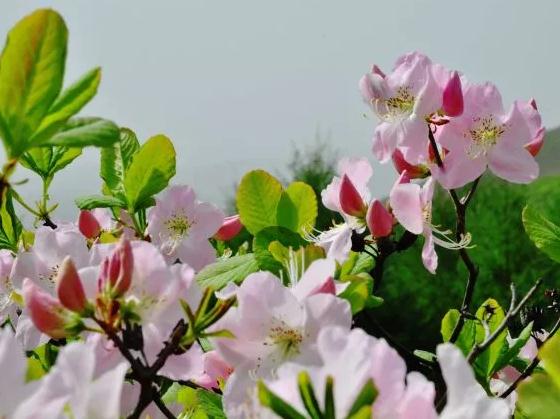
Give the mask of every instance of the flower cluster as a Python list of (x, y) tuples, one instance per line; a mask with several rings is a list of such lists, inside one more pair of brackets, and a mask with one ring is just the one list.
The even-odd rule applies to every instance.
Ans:
[[(472, 304), (477, 269), (468, 252), (472, 240), (464, 215), (485, 170), (509, 181), (527, 184), (539, 175), (534, 157), (543, 145), (544, 131), (534, 100), (514, 103), (506, 113), (496, 86), (474, 84), (417, 52), (400, 57), (391, 73), (386, 74), (376, 66), (360, 80), (361, 95), (380, 121), (374, 132), (373, 153), (380, 162), (393, 162), (398, 174), (387, 200), (372, 197), (368, 188), (374, 172), (367, 158), (341, 158), (331, 183), (321, 192), (298, 180), (286, 186), (261, 169), (250, 172), (239, 183), (236, 199), (238, 214), (227, 216), (214, 205), (199, 201), (192, 187), (168, 184), (175, 173), (175, 150), (169, 138), (159, 134), (141, 144), (131, 130), (99, 118), (70, 118), (93, 96), (100, 78), (96, 69), (63, 92), (61, 78), (50, 80), (55, 72), (48, 72), (43, 85), (59, 86), (48, 96), (31, 82), (20, 94), (30, 91), (37, 114), (4, 107), (2, 83), (22, 81), (8, 71), (25, 62), (26, 81), (50, 67), (64, 69), (66, 25), (53, 10), (39, 10), (16, 25), (0, 61), (0, 132), (9, 158), (0, 178), (0, 419), (92, 419), (188, 417), (354, 419), (506, 419), (516, 412), (534, 419), (531, 395), (545, 379), (560, 387), (556, 362), (545, 361), (538, 380), (526, 379), (560, 344), (553, 339), (560, 322), (546, 332), (528, 320), (520, 333), (509, 325), (541, 285), (540, 279), (518, 303), (513, 287), (511, 307), (506, 313), (491, 297), (473, 313)], [(438, 265), (436, 246), (458, 251), (469, 275), (462, 307), (450, 310), (442, 321), (442, 342), (430, 352), (409, 350), (393, 340), (376, 318), (375, 310), (384, 303), (379, 293), (385, 259), (410, 248), (421, 235), (423, 241), (422, 262), (433, 275)], [(53, 219), (48, 190), (54, 174), (74, 160), (86, 144), (101, 147), (102, 194), (78, 198), (79, 213), (75, 223)], [(10, 178), (18, 163), (42, 176), (45, 193), (35, 209), (21, 198)], [(435, 224), (431, 204), (439, 184), (451, 196), (458, 217), (455, 231)], [(318, 208), (318, 193), (324, 206), (342, 221), (323, 232), (314, 229)], [(35, 215), (37, 224), (24, 227), (15, 210), (14, 202)], [(557, 315), (560, 304), (557, 291), (548, 291), (548, 311)], [(537, 225), (538, 230), (558, 228), (546, 220)]]

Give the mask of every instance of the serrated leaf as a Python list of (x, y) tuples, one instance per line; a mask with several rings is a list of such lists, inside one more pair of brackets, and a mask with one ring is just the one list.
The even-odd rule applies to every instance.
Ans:
[(124, 196), (124, 181), (125, 173), (129, 166), (135, 153), (140, 149), (140, 145), (134, 132), (127, 128), (121, 128), (119, 140), (110, 147), (103, 148), (101, 151), (100, 175), (113, 195), (119, 196), (120, 195)]
[(268, 173), (262, 170), (255, 170), (246, 174), (242, 179), (237, 191), (236, 198), (238, 211), (242, 222), (249, 232), (254, 235), (264, 228), (277, 225), (277, 208), (281, 198), (282, 192), (282, 185), (278, 180)]
[(204, 288), (210, 287), (216, 290), (221, 289), (230, 282), (240, 283), (250, 274), (259, 270), (259, 267), (254, 254), (250, 253), (245, 255), (235, 256), (222, 260), (216, 262), (205, 267), (197, 274), (196, 278), (200, 286)]
[(91, 196), (86, 196), (75, 199), (75, 202), (79, 209), (84, 210), (89, 210), (97, 208), (111, 208), (115, 207), (120, 208), (126, 208), (126, 203), (119, 199), (111, 196), (99, 195), (89, 195)]
[(64, 147), (53, 147), (53, 154), (50, 165), (49, 172), (51, 176), (55, 173), (61, 170), (68, 165), (83, 153), (81, 148), (71, 147), (72, 148)]
[(556, 262), (560, 263), (560, 227), (549, 220), (536, 210), (530, 206), (524, 208), (522, 215), (523, 224), (526, 232), (537, 248), (543, 252)]
[(28, 147), (29, 141), (58, 95), (62, 87), (65, 63), (68, 33), (65, 23), (59, 14), (49, 9), (41, 9), (23, 18), (10, 31), (3, 51), (0, 58), (0, 132), (9, 156), (18, 158)]
[(94, 97), (97, 92), (101, 77), (101, 68), (95, 68), (84, 75), (76, 82), (64, 90), (49, 109), (48, 113), (42, 121), (39, 127), (32, 137), (30, 142), (34, 147), (43, 142), (62, 128), (68, 119), (76, 114)]
[(136, 210), (139, 204), (163, 190), (168, 184), (171, 178), (175, 175), (176, 167), (176, 157), (175, 150), (171, 141), (165, 135), (157, 135), (147, 140), (133, 156), (129, 167), (125, 174), (124, 183), (125, 191), (128, 202), (130, 208)]
[(84, 147), (88, 146), (105, 147), (109, 146), (118, 140), (119, 134), (119, 129), (113, 122), (105, 119), (92, 117), (82, 117), (78, 118), (73, 118), (67, 121), (63, 127), (54, 135), (41, 143), (40, 146), (51, 146), (49, 145), (72, 147)]

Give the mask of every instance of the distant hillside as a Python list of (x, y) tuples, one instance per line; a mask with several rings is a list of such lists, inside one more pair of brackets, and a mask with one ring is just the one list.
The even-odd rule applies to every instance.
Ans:
[(541, 175), (560, 174), (560, 127), (548, 131), (546, 134), (545, 141), (543, 148), (537, 157), (539, 163), (541, 168)]

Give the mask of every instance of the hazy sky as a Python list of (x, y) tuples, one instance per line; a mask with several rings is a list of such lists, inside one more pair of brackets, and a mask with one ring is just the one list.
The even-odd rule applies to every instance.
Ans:
[[(493, 81), (501, 90), (507, 107), (513, 99), (535, 97), (547, 126), (560, 125), (560, 62), (558, 49), (560, 2), (552, 1), (442, 1), (288, 0), (278, 1), (256, 0), (204, 0), (32, 1), (3, 0), (0, 9), (0, 31), (2, 37), (17, 20), (37, 7), (53, 7), (63, 15), (71, 31), (66, 76), (67, 84), (95, 65), (104, 68), (99, 94), (81, 114), (107, 117), (136, 131), (142, 140), (161, 132), (173, 139), (178, 153), (177, 182), (193, 184), (200, 197), (221, 204), (235, 182), (249, 169), (262, 168), (281, 174), (295, 146), (311, 144), (318, 133), (331, 139), (332, 145), (344, 155), (369, 157), (374, 120), (367, 112), (356, 87), (360, 77), (375, 62), (388, 70), (400, 54), (416, 49), (451, 68), (463, 71), (472, 81)], [(58, 216), (74, 214), (72, 197), (98, 192), (98, 151), (91, 149), (55, 180), (51, 195), (62, 204)], [(377, 195), (386, 193), (394, 177), (392, 167), (376, 165), (372, 188)], [(22, 187), (29, 198), (37, 195), (33, 184)], [(20, 169), (16, 180), (29, 175)]]

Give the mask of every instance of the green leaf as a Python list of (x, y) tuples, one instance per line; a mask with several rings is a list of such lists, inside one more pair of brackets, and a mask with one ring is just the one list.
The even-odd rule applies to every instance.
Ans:
[(124, 182), (125, 174), (130, 164), (135, 153), (140, 149), (140, 145), (134, 132), (127, 128), (121, 128), (119, 141), (115, 142), (112, 146), (101, 149), (101, 155), (100, 176), (114, 196), (124, 196)]
[(19, 240), (23, 229), (21, 222), (15, 213), (13, 205), (13, 198), (11, 190), (9, 188), (5, 193), (0, 210), (0, 248), (7, 249), (17, 252)]
[(431, 363), (433, 363), (437, 362), (437, 358), (436, 354), (433, 353), (428, 351), (420, 350), (414, 350), (413, 353), (416, 356)]
[(20, 162), (23, 166), (31, 170), (46, 180), (50, 178), (57, 172), (61, 170), (68, 165), (82, 153), (82, 148), (71, 148), (60, 146), (53, 146), (51, 147), (32, 148), (21, 156)]
[(96, 208), (126, 208), (126, 203), (119, 199), (114, 197), (102, 195), (89, 195), (91, 196), (86, 196), (75, 199), (75, 202), (79, 209), (84, 210), (90, 210)]
[(218, 261), (205, 267), (197, 274), (196, 278), (200, 286), (204, 288), (210, 287), (217, 290), (222, 288), (230, 282), (240, 283), (250, 274), (259, 270), (259, 266), (253, 253), (243, 255), (230, 257), (230, 258)]
[(258, 396), (260, 401), (262, 405), (270, 409), (279, 416), (284, 419), (307, 419), (290, 405), (283, 400), (274, 393), (267, 388), (265, 384), (260, 380), (257, 385), (258, 389)]
[(282, 195), (282, 185), (278, 180), (268, 173), (262, 170), (256, 170), (248, 173), (243, 177), (237, 191), (236, 198), (237, 206), (242, 223), (246, 227), (248, 231), (254, 235), (264, 228), (277, 225), (277, 208)]
[(71, 147), (84, 147), (88, 146), (105, 147), (109, 146), (118, 140), (119, 136), (119, 129), (113, 122), (100, 118), (89, 117), (87, 118), (73, 118), (67, 121), (65, 125), (53, 136), (41, 143), (40, 146), (46, 146), (53, 145)]
[(199, 409), (203, 411), (209, 418), (216, 419), (227, 419), (223, 411), (222, 402), (222, 397), (215, 393), (201, 389), (197, 389), (196, 392), (197, 400), (199, 405)]
[(139, 204), (163, 190), (168, 184), (170, 180), (176, 173), (176, 154), (172, 142), (165, 135), (158, 135), (147, 140), (133, 156), (128, 169), (125, 174), (124, 185), (129, 207), (134, 210), (138, 209)]
[(512, 339), (508, 344), (507, 350), (503, 352), (494, 367), (494, 371), (498, 371), (510, 364), (519, 354), (521, 350), (525, 345), (531, 336), (533, 322), (530, 322), (521, 332), (517, 339)]
[(49, 173), (51, 176), (55, 173), (61, 170), (68, 165), (83, 153), (81, 148), (69, 147), (53, 147), (53, 155), (49, 169)]
[(528, 206), (523, 209), (522, 218), (526, 232), (537, 248), (543, 252), (556, 262), (560, 263), (560, 227), (549, 220), (531, 206)]
[(367, 274), (360, 274), (362, 275), (347, 276), (344, 280), (350, 283), (339, 296), (341, 298), (347, 300), (350, 304), (353, 315), (367, 308), (374, 308), (383, 304), (384, 300), (380, 297), (372, 295), (373, 289), (373, 280), (371, 276)]
[(61, 128), (62, 128), (68, 119), (76, 114), (94, 97), (97, 92), (101, 77), (101, 68), (95, 68), (87, 73), (80, 79), (62, 92), (50, 108), (48, 113), (42, 121), (38, 129), (31, 138), (30, 143), (35, 146), (46, 140), (57, 132)]
[(0, 132), (9, 157), (19, 157), (28, 147), (29, 141), (60, 92), (63, 81), (68, 34), (66, 26), (60, 15), (49, 9), (41, 9), (25, 17), (17, 23), (9, 33), (5, 46), (0, 58)]
[(294, 230), (302, 234), (310, 233), (315, 225), (315, 223), (318, 213), (317, 200), (314, 190), (309, 185), (303, 182), (292, 182), (285, 191), (296, 209), (296, 217), (297, 221)]
[[(455, 344), (463, 353), (466, 357), (468, 355), (475, 343), (475, 321), (466, 318), (463, 327), (455, 343)], [(459, 320), (460, 316), (460, 312), (455, 309), (451, 309), (446, 314), (442, 320), (441, 327), (441, 333), (444, 342), (448, 342), (452, 335), (453, 331)]]
[(284, 227), (275, 226), (264, 228), (255, 235), (253, 242), (253, 250), (260, 269), (269, 271), (279, 276), (279, 271), (281, 271), (284, 265), (281, 261), (274, 257), (270, 250), (271, 243), (276, 242), (285, 247), (287, 253), (287, 248), (297, 249), (306, 243), (298, 234)]
[(373, 268), (375, 263), (373, 257), (364, 252), (359, 253), (351, 251), (348, 258), (341, 267), (339, 276), (341, 280), (348, 276), (356, 275), (358, 274), (370, 272)]
[[(496, 300), (492, 299), (488, 299), (480, 306), (476, 313), (476, 317), (480, 320), (475, 323), (475, 328), (476, 344), (482, 343), (488, 335), (494, 332), (505, 318), (505, 314), (503, 310)], [(505, 329), (480, 356), (475, 360), (474, 369), (484, 373), (486, 378), (490, 378), (495, 371), (495, 367), (499, 359), (508, 348), (507, 339), (507, 332)]]

